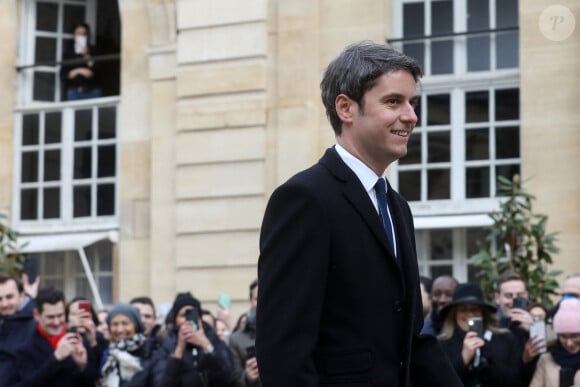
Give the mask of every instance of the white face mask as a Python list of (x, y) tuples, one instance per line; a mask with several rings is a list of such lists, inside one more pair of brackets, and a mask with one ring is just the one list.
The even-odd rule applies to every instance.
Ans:
[(82, 54), (87, 45), (87, 37), (83, 35), (76, 35), (75, 38), (75, 42), (74, 46), (76, 55), (77, 54)]

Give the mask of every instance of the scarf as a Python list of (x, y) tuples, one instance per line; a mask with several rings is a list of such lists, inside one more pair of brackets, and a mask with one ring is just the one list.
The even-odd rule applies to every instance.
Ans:
[(567, 368), (576, 370), (580, 369), (580, 353), (573, 354), (565, 350), (561, 345), (558, 345), (553, 348), (549, 350), (556, 363), (562, 368)]
[(144, 335), (139, 333), (130, 338), (115, 342), (110, 342), (108, 355), (102, 369), (102, 377), (98, 384), (99, 387), (119, 387), (123, 382), (131, 380), (136, 373), (142, 370), (140, 359), (136, 356), (132, 355), (131, 352), (134, 352), (142, 348), (147, 339)]
[(66, 326), (63, 326), (62, 330), (58, 335), (54, 336), (49, 335), (43, 328), (40, 324), (37, 324), (37, 330), (41, 336), (45, 338), (50, 344), (53, 349), (56, 349), (59, 341), (66, 333)]

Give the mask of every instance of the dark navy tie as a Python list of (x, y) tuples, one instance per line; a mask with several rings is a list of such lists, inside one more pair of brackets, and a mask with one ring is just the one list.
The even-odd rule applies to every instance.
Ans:
[(389, 215), (387, 208), (387, 204), (386, 185), (385, 179), (379, 178), (377, 182), (374, 187), (376, 192), (377, 199), (380, 217), (387, 235), (392, 250), (396, 257), (395, 247), (393, 237), (394, 239), (393, 231)]

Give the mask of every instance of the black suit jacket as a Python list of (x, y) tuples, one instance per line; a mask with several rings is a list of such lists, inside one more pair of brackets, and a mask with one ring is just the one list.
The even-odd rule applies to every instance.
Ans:
[(398, 258), (394, 257), (378, 214), (362, 184), (333, 148), (328, 150), (318, 164), (298, 174), (274, 191), (265, 212), (260, 239), (259, 277), (256, 346), (262, 386), (315, 386), (320, 385), (363, 386), (461, 386), (460, 382), (434, 337), (418, 337), (423, 322), (412, 215), (406, 201), (389, 186), (388, 197), (398, 248)]

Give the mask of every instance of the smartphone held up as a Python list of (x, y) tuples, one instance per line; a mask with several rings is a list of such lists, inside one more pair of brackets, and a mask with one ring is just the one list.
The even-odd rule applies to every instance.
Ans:
[(197, 330), (199, 329), (199, 325), (200, 316), (199, 312), (197, 308), (193, 308), (186, 310), (185, 315), (186, 322), (190, 324), (193, 330)]

